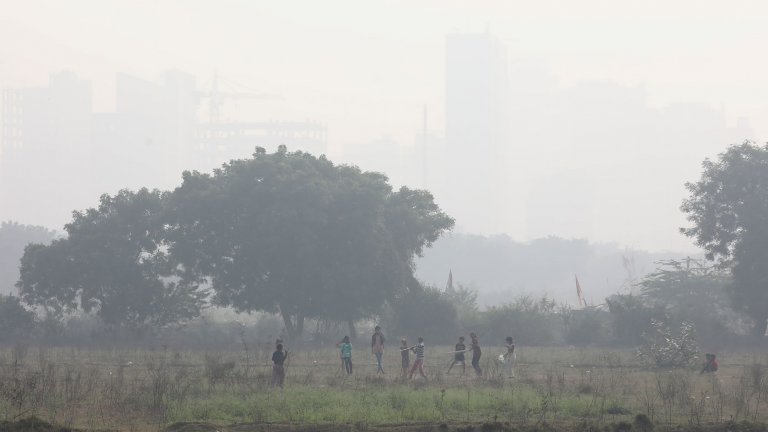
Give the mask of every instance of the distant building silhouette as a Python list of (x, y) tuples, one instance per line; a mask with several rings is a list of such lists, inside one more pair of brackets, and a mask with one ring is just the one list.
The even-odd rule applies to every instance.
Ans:
[(89, 174), (92, 144), (91, 137), (93, 116), (91, 85), (70, 71), (51, 75), (47, 86), (3, 90), (2, 95), (0, 146), (0, 219), (4, 220), (13, 215), (30, 215), (29, 221), (37, 222), (39, 216), (45, 214), (45, 209), (66, 206), (73, 210), (72, 204), (83, 202), (84, 189), (95, 180)]
[(114, 112), (95, 113), (92, 106), (91, 84), (68, 71), (52, 75), (47, 86), (3, 90), (0, 110), (0, 220), (10, 219), (55, 227), (72, 211), (97, 205), (100, 194), (116, 192), (120, 188), (156, 187), (170, 188), (179, 182), (181, 171), (185, 169), (209, 170), (233, 158), (249, 156), (257, 145), (273, 151), (282, 143), (292, 151), (303, 150), (318, 155), (326, 151), (326, 127), (307, 121), (225, 121), (212, 115), (202, 122), (198, 112), (203, 103), (217, 112), (224, 99), (244, 96), (217, 90), (203, 91), (199, 89), (195, 77), (180, 71), (167, 71), (156, 82), (118, 73), (116, 80), (116, 108)]
[(445, 139), (446, 161), (444, 174), (447, 188), (440, 193), (450, 214), (455, 215), (459, 224), (487, 231), (501, 231), (507, 218), (506, 194), (508, 190), (508, 179), (506, 162), (509, 152), (509, 88), (507, 62), (505, 46), (491, 34), (487, 33), (449, 34), (446, 39), (445, 100)]

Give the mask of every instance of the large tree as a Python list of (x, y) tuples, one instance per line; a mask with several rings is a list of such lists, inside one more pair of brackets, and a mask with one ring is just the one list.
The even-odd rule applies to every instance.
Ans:
[(698, 182), (685, 184), (691, 196), (683, 202), (682, 209), (693, 226), (680, 229), (685, 235), (695, 238), (697, 244), (705, 250), (708, 259), (717, 261), (732, 268), (733, 280), (730, 290), (730, 296), (734, 306), (748, 314), (755, 321), (754, 334), (761, 336), (765, 334), (768, 317), (768, 240), (768, 146), (759, 146), (748, 141), (743, 144), (732, 146), (718, 156), (717, 161), (704, 160), (702, 177)]
[(114, 196), (103, 195), (98, 207), (74, 213), (72, 221), (64, 227), (69, 237), (53, 241), (50, 245), (34, 244), (28, 246), (21, 261), (21, 274), (17, 286), (23, 299), (29, 304), (43, 307), (50, 313), (60, 316), (66, 313), (78, 311), (94, 312), (111, 328), (124, 327), (141, 332), (197, 316), (206, 294), (195, 284), (186, 283), (177, 276), (177, 269), (168, 257), (164, 229), (164, 194), (156, 190), (141, 189), (137, 192), (123, 190)]
[(32, 243), (48, 243), (52, 241), (56, 235), (55, 231), (49, 230), (43, 227), (20, 224), (20, 223), (9, 221), (0, 223), (0, 294), (6, 294), (10, 293), (19, 277), (19, 261), (23, 254), (26, 245)]
[(394, 191), (383, 174), (360, 171), (357, 167), (336, 165), (324, 158), (300, 152), (290, 153), (283, 147), (271, 155), (259, 148), (252, 158), (232, 161), (210, 174), (185, 171), (182, 185), (170, 195), (172, 214), (167, 220), (170, 227), (171, 254), (185, 270), (184, 279), (193, 283), (209, 282), (215, 293), (214, 302), (243, 311), (274, 311), (280, 313), (290, 337), (301, 336), (305, 319), (314, 317), (349, 322), (377, 313), (413, 280), (414, 258), (453, 225), (453, 220), (441, 211), (428, 192), (404, 188)]
[(659, 262), (659, 267), (653, 272), (643, 277), (639, 285), (642, 290), (641, 299), (648, 305), (665, 312), (665, 324), (676, 327), (685, 322), (694, 324), (698, 335), (705, 340), (720, 340), (730, 334), (731, 326), (743, 321), (741, 315), (734, 312), (730, 306), (731, 302), (728, 295), (728, 288), (732, 279), (729, 271), (705, 261), (688, 258), (684, 260), (667, 260)]

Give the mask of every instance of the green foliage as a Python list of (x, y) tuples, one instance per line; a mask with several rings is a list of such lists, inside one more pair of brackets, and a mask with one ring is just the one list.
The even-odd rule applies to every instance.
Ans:
[(490, 307), (481, 314), (479, 326), (475, 331), (490, 343), (497, 341), (501, 342), (508, 336), (513, 336), (517, 345), (549, 345), (558, 342), (558, 329), (559, 320), (556, 314), (556, 302), (546, 296), (536, 299), (528, 295), (523, 295), (506, 304)]
[(209, 281), (215, 293), (214, 303), (244, 311), (280, 312), (290, 337), (301, 335), (306, 318), (324, 318), (350, 322), (382, 312), (383, 305), (401, 293), (413, 278), (414, 258), (453, 225), (453, 221), (439, 209), (428, 192), (403, 188), (393, 191), (386, 177), (378, 173), (362, 172), (356, 167), (338, 166), (324, 158), (300, 152), (290, 153), (283, 148), (271, 155), (259, 149), (251, 159), (235, 160), (214, 171), (213, 175), (185, 172), (183, 184), (171, 194), (170, 235), (172, 239), (171, 254), (184, 270), (183, 279), (192, 282)]
[(735, 251), (732, 268), (732, 281), (727, 290), (733, 306), (736, 310), (741, 311), (752, 317), (755, 323), (753, 330), (755, 336), (762, 338), (766, 332), (766, 318), (768, 318), (768, 269), (766, 265), (768, 261), (768, 236), (764, 237), (757, 235), (745, 237)]
[(143, 189), (137, 192), (121, 191), (115, 196), (103, 195), (99, 207), (74, 213), (72, 222), (65, 226), (68, 238), (56, 240), (49, 245), (36, 244), (28, 245), (21, 261), (21, 276), (17, 286), (24, 301), (29, 304), (43, 307), (49, 315), (60, 318), (66, 314), (78, 311), (94, 312), (110, 327), (126, 327), (136, 331), (149, 330), (197, 316), (206, 293), (196, 285), (184, 283), (178, 279), (176, 269), (170, 262), (167, 254), (168, 246), (164, 239), (163, 208), (163, 193)]
[(639, 295), (614, 295), (605, 300), (614, 319), (613, 324), (614, 339), (621, 344), (632, 345), (640, 345), (644, 333), (652, 334), (656, 331), (651, 322), (662, 322), (674, 329), (680, 328), (683, 323), (690, 323), (695, 327), (702, 340), (715, 342), (736, 334), (741, 330), (741, 317), (728, 306), (727, 290), (730, 280), (730, 274), (722, 268), (689, 258), (685, 260), (674, 260), (660, 261), (656, 270), (642, 279), (636, 286), (641, 289)]
[(681, 324), (679, 332), (675, 335), (666, 323), (660, 321), (652, 320), (651, 324), (653, 329), (652, 332), (643, 333), (643, 342), (638, 351), (638, 355), (646, 361), (659, 367), (679, 367), (691, 365), (697, 358), (698, 349), (696, 341), (695, 329), (692, 324), (685, 322)]
[(432, 287), (424, 287), (419, 289), (413, 289), (395, 299), (387, 310), (385, 317), (386, 327), (392, 329), (391, 334), (409, 337), (409, 342), (414, 343), (417, 336), (423, 336), (427, 343), (433, 344), (438, 343), (451, 343), (459, 333), (459, 322), (457, 310), (450, 297), (440, 290)]
[(26, 309), (21, 303), (19, 297), (0, 295), (0, 342), (13, 342), (28, 339), (35, 328), (35, 317), (34, 313)]
[(251, 159), (234, 160), (211, 173), (184, 172), (182, 185), (172, 192), (142, 189), (138, 192), (122, 191), (115, 196), (103, 195), (99, 207), (76, 213), (66, 228), (68, 236), (49, 245), (35, 244), (28, 246), (21, 261), (21, 278), (17, 285), (25, 302), (44, 308), (49, 316), (60, 318), (77, 310), (97, 314), (107, 325), (137, 330), (154, 329), (197, 316), (209, 293), (200, 287), (210, 286), (214, 303), (241, 311), (279, 312), (290, 336), (301, 336), (306, 318), (351, 322), (380, 313), (385, 305), (413, 283), (414, 259), (455, 223), (439, 209), (429, 192), (404, 188), (394, 191), (385, 176), (349, 166), (337, 166), (326, 159), (299, 152), (289, 153), (283, 146), (272, 155), (259, 148)]
[(689, 258), (685, 260), (670, 260), (660, 262), (657, 270), (642, 279), (639, 285), (641, 289), (641, 297), (646, 304), (652, 305), (657, 309), (663, 309), (669, 324), (678, 325), (683, 322), (693, 323), (699, 336), (711, 340), (720, 340), (734, 333), (734, 327), (741, 318), (729, 307), (728, 290), (731, 279), (729, 273), (718, 266), (708, 265), (704, 262)]
[(452, 304), (453, 304), (457, 311), (460, 320), (467, 323), (471, 322), (478, 313), (478, 308), (477, 301), (478, 293), (476, 289), (470, 288), (459, 284), (458, 288), (454, 288), (453, 286), (446, 288), (445, 295)]
[(653, 319), (660, 320), (666, 320), (666, 315), (664, 309), (661, 305), (648, 305), (642, 297), (629, 294), (616, 294), (605, 299), (610, 312), (613, 316), (613, 322), (612, 326), (614, 341), (621, 345), (636, 345), (642, 342), (642, 334), (652, 329), (651, 323)]
[(610, 341), (607, 327), (608, 313), (603, 311), (592, 309), (573, 311), (565, 330), (564, 339), (567, 344), (577, 346), (582, 346), (596, 344), (605, 344)]
[(47, 244), (55, 238), (56, 233), (43, 227), (27, 225), (24, 225), (14, 222), (9, 221), (0, 223), (0, 293), (9, 293), (19, 278), (19, 261), (23, 254), (25, 246), (30, 243), (42, 243)]
[(718, 156), (718, 161), (704, 160), (702, 177), (698, 182), (685, 184), (691, 196), (683, 202), (682, 209), (693, 226), (680, 229), (686, 235), (695, 239), (697, 244), (705, 249), (707, 258), (711, 260), (719, 259), (721, 263), (733, 265), (734, 276), (731, 294), (733, 305), (749, 314), (755, 320), (754, 335), (761, 336), (765, 333), (768, 316), (768, 267), (762, 264), (768, 256), (768, 146), (758, 146), (751, 142), (732, 146)]

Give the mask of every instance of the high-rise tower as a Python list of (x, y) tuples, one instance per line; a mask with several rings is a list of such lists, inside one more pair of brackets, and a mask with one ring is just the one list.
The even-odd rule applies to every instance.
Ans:
[(487, 33), (449, 34), (446, 40), (446, 147), (447, 156), (446, 171), (448, 190), (442, 193), (445, 197), (445, 208), (456, 217), (458, 226), (477, 232), (498, 232), (504, 230), (506, 214), (504, 197), (508, 184), (506, 169), (507, 152), (509, 144), (508, 123), (509, 88), (505, 46), (491, 34)]

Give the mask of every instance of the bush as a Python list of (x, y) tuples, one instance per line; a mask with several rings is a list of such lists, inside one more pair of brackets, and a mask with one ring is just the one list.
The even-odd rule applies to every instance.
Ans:
[(491, 307), (480, 313), (478, 327), (474, 330), (484, 338), (488, 344), (502, 344), (507, 335), (514, 337), (516, 344), (533, 346), (550, 345), (557, 343), (559, 339), (557, 330), (560, 325), (559, 319), (555, 312), (556, 305), (554, 301), (546, 297), (536, 300), (529, 296), (522, 296), (515, 299), (512, 303)]
[(419, 289), (414, 289), (394, 301), (388, 309), (385, 317), (386, 327), (392, 329), (391, 334), (398, 337), (405, 336), (409, 337), (409, 343), (415, 342), (416, 336), (423, 336), (427, 343), (436, 344), (453, 342), (459, 331), (459, 322), (456, 308), (446, 294), (440, 290), (430, 287), (426, 287)]
[(643, 343), (638, 350), (639, 356), (648, 362), (654, 364), (658, 367), (676, 367), (687, 366), (693, 363), (697, 358), (698, 348), (696, 344), (695, 331), (694, 327), (691, 323), (684, 322), (681, 326), (678, 334), (674, 335), (669, 327), (661, 321), (652, 320), (653, 332), (643, 334)]
[(0, 342), (15, 342), (20, 340), (29, 338), (35, 328), (35, 317), (34, 313), (26, 309), (21, 303), (18, 297), (0, 295)]
[(596, 310), (580, 310), (574, 312), (572, 320), (565, 330), (565, 342), (570, 345), (581, 346), (593, 344), (603, 344), (608, 340), (606, 328), (607, 314), (608, 313)]
[(606, 298), (606, 303), (613, 318), (612, 330), (614, 339), (617, 344), (635, 346), (643, 342), (643, 334), (653, 330), (651, 323), (654, 319), (659, 320), (666, 318), (666, 314), (662, 305), (648, 305), (642, 297), (632, 295), (616, 294)]

